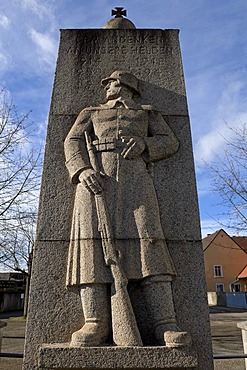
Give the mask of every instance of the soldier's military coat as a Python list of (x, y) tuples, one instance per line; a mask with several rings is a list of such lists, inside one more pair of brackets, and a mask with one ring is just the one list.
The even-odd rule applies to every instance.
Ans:
[[(88, 132), (95, 147), (98, 162), (101, 172), (105, 174), (102, 179), (106, 202), (111, 216), (114, 238), (116, 247), (119, 252), (120, 260), (129, 280), (134, 280), (153, 275), (165, 275), (171, 278), (175, 275), (174, 267), (168, 251), (160, 221), (159, 208), (153, 182), (147, 167), (152, 162), (167, 158), (175, 153), (178, 149), (178, 141), (160, 113), (156, 111), (150, 106), (141, 106), (130, 100), (123, 100), (121, 98), (96, 107), (90, 107), (81, 111), (70, 131), (65, 141), (65, 149), (66, 163), (72, 183), (77, 184), (76, 190), (68, 259), (67, 286), (76, 286), (89, 283), (112, 283), (110, 268), (105, 265), (99, 231), (94, 195), (78, 179), (81, 171), (91, 167), (84, 133)], [(126, 144), (121, 141), (122, 136), (143, 138), (146, 146), (145, 151), (135, 159), (126, 159), (120, 154)]]

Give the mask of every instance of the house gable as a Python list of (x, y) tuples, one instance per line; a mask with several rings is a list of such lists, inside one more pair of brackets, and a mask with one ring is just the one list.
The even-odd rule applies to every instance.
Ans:
[(236, 279), (240, 272), (246, 265), (246, 254), (244, 250), (222, 229), (219, 230), (203, 239), (204, 256), (207, 286), (208, 291), (216, 291), (223, 283), (224, 291), (231, 291), (231, 285)]

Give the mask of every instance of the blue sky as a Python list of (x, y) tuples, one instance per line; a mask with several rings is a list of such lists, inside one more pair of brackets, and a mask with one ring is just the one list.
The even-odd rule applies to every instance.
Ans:
[(140, 28), (180, 29), (180, 38), (192, 131), (195, 157), (203, 235), (213, 232), (221, 226), (213, 219), (221, 217), (216, 215), (221, 213), (218, 197), (211, 192), (208, 169), (204, 162), (211, 163), (223, 152), (224, 144), (223, 136), (227, 138), (229, 134), (224, 121), (235, 128), (247, 121), (247, 0), (121, 0), (9, 0), (0, 2), (0, 84), (9, 90), (20, 112), (27, 112), (31, 110), (30, 118), (37, 126), (36, 145), (43, 145), (44, 141), (59, 40), (59, 28), (101, 28), (110, 17), (111, 9), (118, 5), (126, 8), (130, 19)]

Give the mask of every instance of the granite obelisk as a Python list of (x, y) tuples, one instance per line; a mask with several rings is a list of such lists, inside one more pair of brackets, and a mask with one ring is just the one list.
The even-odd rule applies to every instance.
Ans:
[[(197, 196), (189, 119), (178, 34), (179, 30), (138, 29), (124, 15), (123, 9), (117, 8), (113, 19), (107, 22), (104, 29), (90, 29), (62, 30), (49, 117), (38, 221), (37, 236), (34, 254), (24, 364), (24, 370), (55, 369), (183, 369), (212, 370), (213, 366)], [(101, 335), (93, 330), (100, 320), (107, 316), (105, 304), (103, 312), (90, 315), (87, 322), (87, 313), (93, 306), (85, 307), (91, 284), (97, 286), (93, 291), (98, 301), (104, 294), (115, 295), (108, 288), (114, 284), (111, 273), (117, 263), (122, 264), (124, 275), (119, 269), (115, 275), (125, 277), (129, 283), (124, 289), (129, 296), (140, 337), (133, 345), (118, 345), (118, 339), (112, 339), (107, 319), (100, 327)], [(154, 326), (151, 316), (164, 296), (141, 282), (151, 277), (150, 283), (169, 284), (165, 294), (170, 300), (168, 313), (172, 315), (163, 345), (153, 338)], [(105, 208), (102, 216), (102, 201), (98, 207), (101, 180), (105, 189), (105, 199), (111, 220), (110, 229)], [(90, 158), (91, 144), (104, 177), (100, 180)], [(139, 255), (141, 259), (133, 258), (134, 267), (129, 267), (131, 259), (124, 255), (126, 247), (130, 256)], [(145, 293), (154, 304), (150, 311), (145, 299)], [(117, 253), (108, 255), (110, 246), (117, 245)], [(86, 144), (84, 133), (88, 133), (92, 142)], [(174, 332), (182, 333), (178, 339), (174, 336)], [(117, 127), (118, 136), (111, 135)], [(103, 269), (101, 260), (107, 263)], [(89, 324), (85, 330), (84, 322)]]

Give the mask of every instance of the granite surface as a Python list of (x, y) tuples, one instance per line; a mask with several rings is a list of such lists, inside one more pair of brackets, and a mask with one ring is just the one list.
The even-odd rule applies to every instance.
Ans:
[[(71, 349), (62, 348), (52, 350), (48, 344), (69, 342), (72, 332), (79, 329), (83, 323), (83, 316), (79, 294), (65, 288), (67, 260), (75, 187), (69, 183), (68, 175), (64, 164), (63, 143), (78, 114), (83, 108), (101, 103), (103, 99), (103, 92), (99, 88), (101, 79), (109, 75), (115, 70), (130, 70), (139, 78), (141, 96), (135, 100), (140, 104), (152, 104), (163, 116), (179, 140), (180, 149), (173, 157), (156, 163), (154, 167), (154, 182), (161, 215), (161, 222), (170, 253), (178, 275), (172, 286), (175, 307), (179, 326), (190, 333), (192, 337), (193, 361), (187, 361), (185, 356), (183, 366), (193, 364), (197, 370), (213, 370), (212, 354), (202, 250), (190, 128), (178, 35), (178, 30), (140, 29), (127, 30), (99, 29), (84, 30), (62, 30), (49, 118), (40, 202), (36, 245), (35, 245), (24, 363), (24, 370), (40, 370), (39, 359), (43, 364), (53, 356), (64, 361), (56, 353), (65, 353), (71, 361)], [(138, 288), (133, 286), (130, 291), (133, 307), (140, 312), (136, 316), (142, 335), (148, 338), (151, 327), (145, 307), (142, 303)], [(179, 349), (164, 349), (170, 359), (176, 359)], [(96, 349), (97, 357), (103, 354), (100, 349)], [(70, 368), (79, 369), (70, 362)], [(195, 365), (194, 353), (199, 365)]]
[(102, 347), (80, 348), (69, 348), (68, 344), (58, 345), (54, 344), (49, 346), (45, 345), (40, 348), (40, 365), (41, 369), (57, 369), (62, 370), (75, 368), (76, 369), (157, 369), (175, 370), (186, 369), (196, 369), (197, 363), (195, 352), (190, 348), (182, 349), (167, 349), (163, 347), (138, 347), (134, 348), (126, 347)]

